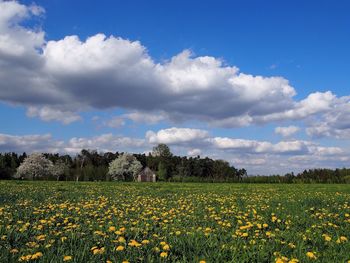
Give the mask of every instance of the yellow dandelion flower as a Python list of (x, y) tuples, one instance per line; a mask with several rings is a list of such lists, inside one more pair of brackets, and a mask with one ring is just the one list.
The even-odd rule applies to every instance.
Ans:
[(44, 235), (38, 235), (40, 236), (36, 236), (36, 240), (39, 241), (44, 241), (46, 236)]
[(169, 255), (168, 254), (167, 252), (161, 252), (160, 255), (160, 257), (165, 258)]
[(292, 243), (290, 243), (287, 245), (291, 248), (295, 248), (296, 246)]
[(39, 258), (43, 256), (44, 255), (40, 252), (38, 252), (34, 254), (31, 256), (31, 259), (35, 259), (34, 260)]
[(323, 236), (324, 240), (328, 242), (331, 241), (332, 238), (328, 235), (326, 234), (321, 235)]
[(118, 246), (117, 248), (116, 246), (116, 251), (123, 251), (124, 250), (124, 246)]
[(339, 236), (341, 237), (339, 238), (341, 242), (344, 242), (348, 241), (347, 237), (343, 236)]
[(118, 238), (118, 242), (123, 243), (127, 242), (126, 241), (125, 238), (121, 236), (121, 237)]
[(316, 253), (311, 252), (307, 252), (306, 255), (309, 259), (317, 259), (316, 255), (314, 254)]
[(170, 250), (170, 246), (166, 244), (166, 245), (163, 246), (163, 250), (167, 251)]
[(63, 257), (63, 261), (68, 261), (72, 260), (72, 256), (67, 255)]

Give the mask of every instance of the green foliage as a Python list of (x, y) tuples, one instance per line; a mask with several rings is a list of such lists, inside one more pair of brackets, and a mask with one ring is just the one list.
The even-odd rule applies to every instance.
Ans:
[(167, 169), (164, 163), (163, 162), (159, 162), (157, 174), (157, 177), (159, 181), (166, 181), (168, 178), (168, 174)]
[[(133, 154), (133, 157), (137, 159), (140, 163), (142, 168), (148, 167), (158, 175), (158, 179), (166, 181), (191, 182), (227, 182), (260, 183), (350, 183), (350, 169), (345, 168), (332, 170), (330, 169), (320, 169), (306, 170), (296, 175), (292, 173), (288, 173), (284, 175), (267, 175), (247, 176), (247, 172), (244, 168), (238, 169), (226, 161), (222, 160), (214, 160), (209, 158), (178, 156), (172, 154), (170, 149), (166, 144), (161, 144), (155, 147), (152, 154)], [(124, 153), (114, 152), (99, 153), (96, 151), (83, 149), (79, 154), (74, 157), (67, 155), (44, 153), (44, 156), (54, 164), (62, 163), (66, 166), (64, 174), (58, 169), (40, 179), (67, 181), (109, 181), (114, 179), (108, 172), (108, 168), (110, 163)], [(17, 167), (22, 163), (27, 156), (26, 153), (19, 155), (15, 153), (0, 153), (0, 179), (11, 179), (16, 172)], [(130, 173), (127, 173), (119, 179), (133, 180), (134, 176)]]
[(153, 156), (157, 156), (161, 158), (161, 159), (165, 159), (173, 157), (169, 147), (165, 144), (158, 144), (157, 146), (153, 148), (152, 154)]

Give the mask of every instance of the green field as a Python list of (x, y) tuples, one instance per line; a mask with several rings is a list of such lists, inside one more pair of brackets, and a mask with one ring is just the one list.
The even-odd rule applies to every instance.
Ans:
[(350, 262), (350, 185), (272, 185), (234, 184), (116, 183), (31, 182), (1, 181), (0, 186), (0, 262), (36, 261), (41, 262), (141, 262), (315, 262)]

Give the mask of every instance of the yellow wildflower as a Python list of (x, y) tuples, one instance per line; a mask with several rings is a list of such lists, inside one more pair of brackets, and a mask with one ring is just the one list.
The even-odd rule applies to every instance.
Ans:
[(127, 242), (126, 241), (125, 238), (121, 236), (121, 237), (118, 238), (118, 242), (123, 243)]
[(72, 260), (72, 256), (67, 255), (63, 257), (63, 261), (68, 261)]
[(116, 246), (116, 251), (123, 251), (124, 250), (124, 246), (118, 246), (117, 248)]
[(311, 252), (307, 252), (306, 255), (309, 259), (317, 259), (316, 255), (314, 254), (316, 253)]
[(166, 244), (166, 245), (163, 246), (163, 250), (167, 251), (170, 250), (170, 246)]
[(39, 258), (43, 256), (44, 255), (40, 252), (38, 252), (34, 254), (31, 256), (31, 259), (35, 259), (34, 260)]

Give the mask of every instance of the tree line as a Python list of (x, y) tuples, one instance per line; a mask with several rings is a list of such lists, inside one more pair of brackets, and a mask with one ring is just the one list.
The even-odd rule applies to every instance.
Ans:
[[(191, 182), (231, 182), (254, 183), (350, 183), (350, 169), (314, 169), (306, 170), (298, 174), (290, 173), (283, 175), (261, 176), (248, 176), (247, 172), (244, 168), (238, 169), (223, 160), (215, 160), (208, 158), (179, 156), (172, 154), (169, 147), (164, 144), (160, 144), (154, 147), (152, 153), (146, 154), (136, 154), (128, 155), (122, 152), (110, 152), (100, 153), (95, 150), (83, 150), (75, 156), (71, 156), (66, 154), (50, 153), (45, 153), (41, 155), (50, 162), (44, 162), (39, 168), (31, 166), (30, 162), (24, 167), (23, 162), (29, 157), (26, 153), (21, 154), (13, 153), (0, 153), (0, 179), (24, 178), (24, 175), (29, 171), (33, 171), (32, 174), (40, 173), (40, 179), (48, 180), (73, 181), (106, 181), (119, 180), (130, 181), (135, 180), (136, 171), (148, 167), (155, 172), (158, 181)], [(125, 162), (130, 162), (130, 165), (125, 165)], [(30, 177), (26, 179), (35, 179)]]
[[(156, 173), (157, 181), (188, 181), (186, 182), (209, 181), (213, 182), (220, 181), (241, 181), (247, 174), (246, 169), (237, 169), (226, 161), (222, 160), (214, 160), (210, 158), (192, 157), (177, 156), (171, 153), (170, 148), (164, 144), (160, 144), (154, 147), (152, 153), (146, 154), (131, 154), (140, 164), (140, 169), (148, 167)], [(109, 181), (122, 178), (126, 181), (130, 181), (134, 180), (133, 176), (117, 176), (113, 177), (113, 173), (110, 173), (110, 164), (121, 156), (126, 155), (124, 152), (110, 152), (100, 153), (95, 150), (89, 150), (83, 149), (80, 153), (73, 157), (67, 154), (49, 153), (41, 154), (54, 165), (50, 169), (49, 164), (44, 162), (41, 166), (47, 166), (51, 172), (40, 176), (41, 179), (49, 180), (80, 181)], [(13, 153), (0, 153), (0, 179), (5, 179), (20, 178), (23, 171), (30, 171), (30, 164), (23, 169), (20, 166), (28, 156), (26, 153), (21, 154)], [(44, 171), (41, 167), (35, 169)], [(34, 179), (29, 177), (26, 179)]]

